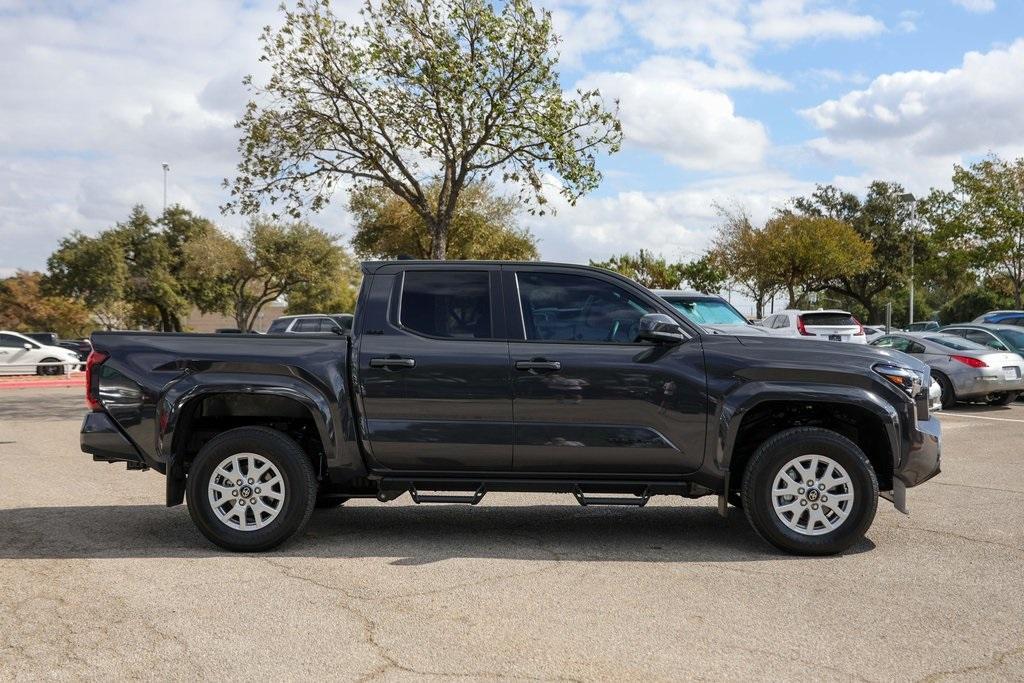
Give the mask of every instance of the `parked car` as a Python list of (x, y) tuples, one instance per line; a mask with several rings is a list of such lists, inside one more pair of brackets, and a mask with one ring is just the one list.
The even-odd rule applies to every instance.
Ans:
[(992, 405), (1006, 405), (1012, 402), (1024, 388), (1024, 359), (1016, 353), (992, 349), (956, 335), (939, 332), (931, 333), (908, 333), (886, 335), (872, 343), (875, 347), (893, 349), (912, 355), (930, 366), (933, 377), (940, 386), (943, 407), (950, 408), (958, 401), (984, 401)]
[(712, 333), (733, 334), (760, 336), (767, 336), (768, 332), (750, 322), (726, 300), (719, 296), (686, 291), (668, 290), (651, 290), (669, 303), (690, 320)]
[(1024, 326), (1024, 311), (1016, 310), (998, 310), (996, 311), (990, 311), (974, 319), (971, 323), (1003, 324), (1019, 326)]
[(166, 505), (188, 504), (191, 517), (208, 540), (233, 551), (267, 551), (301, 531), (315, 508), (335, 506), (352, 497), (388, 501), (408, 492), (415, 503), (478, 503), (489, 491), (570, 492), (581, 505), (645, 505), (652, 495), (718, 496), (719, 511), (740, 503), (757, 532), (782, 550), (809, 555), (838, 553), (860, 540), (874, 519), (879, 491), (906, 512), (906, 491), (939, 473), (940, 424), (928, 409), (929, 367), (897, 351), (842, 344), (809, 344), (790, 339), (709, 334), (665, 301), (623, 276), (592, 267), (522, 262), (388, 261), (365, 264), (352, 335), (240, 336), (121, 332), (96, 333), (87, 373), (88, 412), (81, 431), (81, 447), (96, 459), (166, 474)]
[(870, 343), (876, 339), (886, 334), (884, 326), (863, 326), (866, 343)]
[(64, 340), (58, 341), (56, 345), (62, 348), (74, 351), (81, 362), (77, 369), (84, 370), (87, 359), (92, 350), (91, 343), (86, 339), (81, 340)]
[(986, 324), (982, 323), (976, 324), (957, 324), (944, 327), (941, 331), (945, 333), (953, 334), (990, 348), (1003, 351), (1009, 351), (1024, 355), (1024, 329), (1018, 326), (1008, 325)]
[(23, 335), (43, 345), (50, 346), (57, 346), (58, 344), (59, 336), (53, 332), (30, 332)]
[(351, 331), (353, 322), (353, 314), (303, 314), (297, 315), (281, 316), (273, 321), (268, 329), (267, 334), (307, 334), (337, 332), (347, 334)]
[(761, 322), (761, 326), (773, 336), (793, 337), (861, 344), (867, 344), (863, 325), (848, 311), (836, 310), (801, 310), (789, 309), (769, 316)]
[(932, 332), (937, 331), (941, 328), (937, 321), (920, 321), (918, 322), (910, 323), (907, 328), (907, 331), (912, 332)]
[(0, 331), (0, 374), (23, 374), (58, 375), (66, 373), (68, 369), (78, 366), (79, 358), (75, 351), (55, 346), (44, 345), (25, 335), (11, 331)]

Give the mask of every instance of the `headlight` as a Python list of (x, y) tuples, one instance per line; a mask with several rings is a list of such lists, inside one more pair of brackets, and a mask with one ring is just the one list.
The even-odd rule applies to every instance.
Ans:
[(917, 396), (923, 384), (923, 377), (916, 372), (910, 369), (893, 365), (881, 364), (873, 367), (874, 371), (882, 376), (899, 388), (910, 397), (913, 398)]

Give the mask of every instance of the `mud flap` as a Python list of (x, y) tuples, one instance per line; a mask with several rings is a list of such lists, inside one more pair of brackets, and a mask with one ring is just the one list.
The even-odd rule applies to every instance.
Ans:
[(900, 480), (894, 477), (893, 487), (893, 491), (882, 491), (879, 495), (893, 504), (896, 510), (906, 515), (910, 515), (906, 502), (906, 485)]

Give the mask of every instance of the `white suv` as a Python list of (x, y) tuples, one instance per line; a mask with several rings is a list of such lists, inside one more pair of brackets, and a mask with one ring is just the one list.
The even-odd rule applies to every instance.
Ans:
[(10, 331), (0, 331), (0, 374), (25, 374), (58, 375), (66, 373), (77, 367), (81, 362), (76, 352), (61, 347), (45, 345), (19, 333)]
[(861, 344), (867, 343), (863, 325), (848, 311), (836, 310), (800, 310), (790, 309), (769, 316), (758, 324), (774, 336), (780, 336), (813, 339)]

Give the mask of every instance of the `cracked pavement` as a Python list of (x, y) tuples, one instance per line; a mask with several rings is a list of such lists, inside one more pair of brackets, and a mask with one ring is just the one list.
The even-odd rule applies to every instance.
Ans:
[(412, 505), (407, 496), (387, 504), (361, 500), (315, 514), (303, 537), (270, 555), (231, 555), (215, 549), (195, 531), (184, 507), (164, 508), (162, 476), (91, 461), (77, 449), (82, 402), (80, 390), (34, 389), (0, 393), (0, 680), (107, 678), (159, 679), (400, 680), (446, 679), (601, 680), (612, 678), (750, 680), (1022, 680), (1024, 667), (1024, 403), (1005, 408), (961, 407), (944, 415), (944, 473), (909, 493), (910, 517), (900, 515), (884, 500), (866, 541), (842, 557), (813, 559), (782, 556), (756, 538), (737, 509), (721, 520), (712, 498), (693, 502), (659, 496), (644, 510), (577, 506), (570, 496), (493, 493), (480, 506)]

